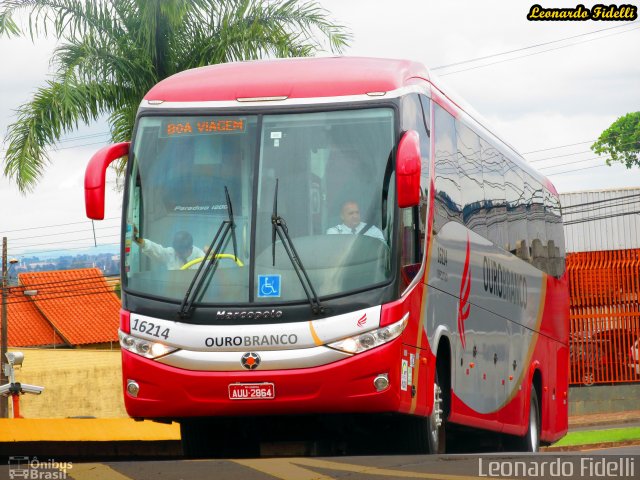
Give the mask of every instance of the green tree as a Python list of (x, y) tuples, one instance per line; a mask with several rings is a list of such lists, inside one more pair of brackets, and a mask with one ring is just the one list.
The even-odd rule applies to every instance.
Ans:
[[(332, 52), (341, 52), (351, 38), (344, 27), (333, 23), (328, 13), (314, 1), (282, 0), (5, 0), (0, 3), (0, 35), (29, 35), (33, 41), (38, 35), (54, 35), (60, 41), (52, 60), (55, 72), (51, 80), (37, 90), (33, 98), (18, 109), (16, 122), (9, 126), (5, 140), (6, 148), (4, 174), (15, 181), (22, 192), (33, 190), (49, 161), (46, 148), (58, 141), (62, 135), (76, 129), (81, 122), (87, 124), (107, 114), (112, 140), (116, 142), (130, 140), (136, 111), (145, 93), (160, 80), (186, 69), (224, 62), (271, 57), (309, 56), (322, 50), (327, 43)], [(16, 13), (28, 12), (28, 21), (23, 28), (16, 20)]]
[(635, 165), (640, 167), (640, 112), (633, 112), (625, 115), (619, 118), (607, 129), (601, 134), (599, 138), (590, 148), (598, 155), (607, 154), (611, 157), (605, 161), (609, 166), (613, 161), (623, 163), (628, 169)]

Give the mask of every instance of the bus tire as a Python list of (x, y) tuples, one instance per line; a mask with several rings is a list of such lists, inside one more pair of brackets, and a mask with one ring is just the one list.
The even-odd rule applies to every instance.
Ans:
[(539, 402), (537, 392), (533, 384), (531, 387), (529, 414), (528, 428), (525, 436), (520, 438), (520, 451), (534, 453), (539, 451), (540, 443), (540, 438), (541, 422)]
[(206, 435), (207, 431), (203, 423), (199, 423), (191, 420), (184, 421), (180, 422), (181, 442), (184, 456), (188, 458), (198, 458), (207, 457), (210, 453), (210, 447), (208, 443)]
[(438, 373), (436, 369), (434, 380), (434, 397), (433, 408), (430, 416), (426, 418), (427, 441), (428, 453), (433, 454), (444, 454), (446, 451), (446, 425), (445, 416), (444, 393), (439, 380)]
[(187, 458), (234, 458), (259, 456), (260, 446), (259, 439), (252, 435), (251, 429), (247, 428), (247, 423), (243, 419), (227, 418), (201, 418), (184, 420), (180, 422), (183, 453)]

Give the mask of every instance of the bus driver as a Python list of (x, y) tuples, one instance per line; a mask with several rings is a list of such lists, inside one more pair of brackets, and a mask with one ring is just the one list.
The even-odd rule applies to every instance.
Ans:
[[(168, 270), (179, 270), (186, 264), (192, 260), (205, 257), (205, 253), (199, 248), (193, 245), (193, 239), (190, 233), (183, 231), (177, 231), (173, 238), (172, 247), (164, 247), (150, 240), (138, 236), (138, 230), (134, 225), (134, 241), (140, 248), (142, 252), (151, 258), (161, 263), (165, 264)], [(197, 263), (189, 268), (198, 268)]]
[(342, 224), (329, 228), (326, 233), (329, 234), (345, 234), (364, 235), (376, 238), (384, 242), (385, 240), (381, 230), (372, 224), (368, 224), (361, 221), (359, 205), (355, 201), (350, 200), (343, 203), (341, 210), (341, 216)]

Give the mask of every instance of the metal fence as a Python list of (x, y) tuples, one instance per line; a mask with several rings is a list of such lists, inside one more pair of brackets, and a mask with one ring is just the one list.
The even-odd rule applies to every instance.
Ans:
[(570, 384), (585, 385), (627, 382), (640, 382), (640, 249), (575, 253), (567, 255), (567, 270), (569, 277), (570, 300)]

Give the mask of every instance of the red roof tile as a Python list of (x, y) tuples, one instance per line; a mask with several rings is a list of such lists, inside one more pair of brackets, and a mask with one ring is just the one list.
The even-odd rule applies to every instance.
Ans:
[(8, 346), (13, 347), (17, 347), (65, 345), (65, 343), (55, 331), (53, 327), (36, 308), (30, 297), (25, 296), (22, 292), (23, 288), (9, 288), (7, 300), (7, 327)]
[(32, 297), (37, 308), (58, 330), (65, 339), (73, 345), (77, 345), (108, 342), (114, 342), (118, 340), (117, 332), (119, 323), (120, 300), (108, 285), (101, 271), (97, 268), (29, 273), (19, 274), (20, 284), (30, 290), (37, 290), (37, 294)]

